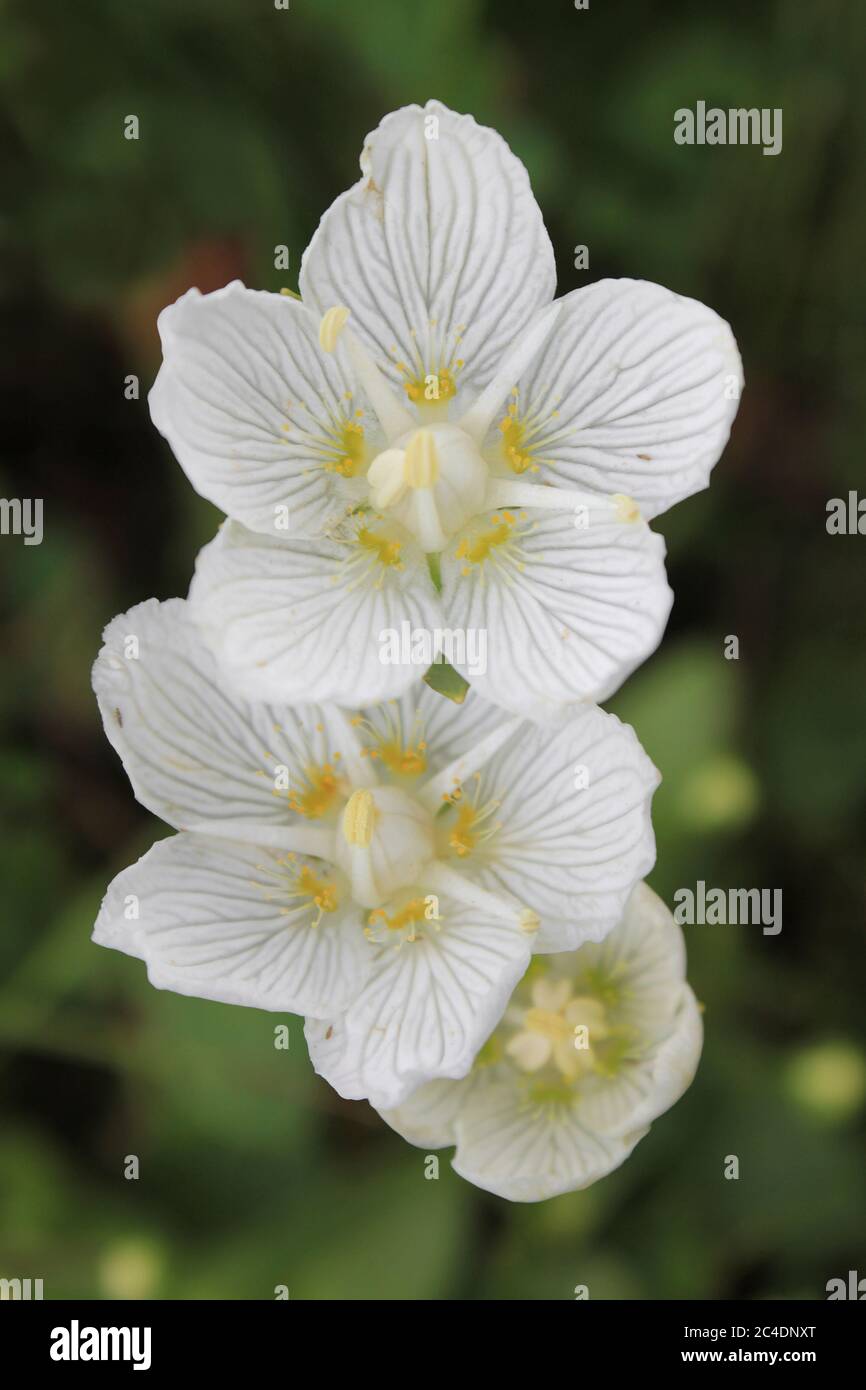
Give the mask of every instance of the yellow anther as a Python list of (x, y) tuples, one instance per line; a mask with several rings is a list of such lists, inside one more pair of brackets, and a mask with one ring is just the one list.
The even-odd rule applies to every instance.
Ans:
[(510, 511), (504, 511), (493, 516), (490, 528), (486, 530), (474, 531), (470, 537), (461, 540), (455, 552), (458, 558), (465, 559), (470, 563), (461, 571), (464, 575), (469, 573), (469, 565), (483, 563), (495, 548), (504, 544), (510, 538), (517, 519)]
[(422, 429), (416, 432), (406, 447), (404, 465), (404, 478), (407, 484), (414, 488), (429, 488), (435, 484), (439, 476), (439, 463), (432, 431)]
[(536, 932), (540, 926), (540, 918), (538, 914), (529, 909), (523, 909), (520, 914), (519, 923), (521, 929), (528, 934)]
[(615, 504), (617, 521), (627, 524), (632, 524), (641, 520), (641, 515), (638, 505), (634, 499), (624, 494), (614, 494), (611, 499)]
[(373, 796), (369, 790), (360, 789), (353, 792), (343, 812), (342, 828), (345, 839), (350, 845), (369, 846), (372, 840), (377, 814)]
[[(332, 763), (326, 763), (319, 766), (311, 766), (306, 769), (304, 775), (306, 785), (301, 789), (290, 788), (288, 794), (288, 802), (291, 809), (305, 817), (314, 819), (324, 816), (332, 807), (341, 790), (338, 776)], [(335, 754), (334, 762), (338, 760)]]
[(328, 353), (333, 353), (336, 347), (338, 338), (348, 319), (350, 312), (346, 306), (334, 306), (324, 314), (319, 327), (319, 342), (324, 351)]
[(503, 436), (503, 448), (507, 462), (515, 473), (522, 474), (528, 470), (538, 472), (538, 465), (533, 461), (531, 448), (525, 443), (526, 431), (525, 425), (518, 417), (516, 403), (512, 402), (509, 406), (505, 417), (500, 421), (499, 428)]

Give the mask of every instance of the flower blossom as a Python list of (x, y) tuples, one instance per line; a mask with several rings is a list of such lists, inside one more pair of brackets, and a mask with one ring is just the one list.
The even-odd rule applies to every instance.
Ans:
[(414, 668), (380, 661), (380, 633), (410, 627), (487, 632), (490, 662), (474, 679), (478, 694), (516, 713), (533, 715), (579, 700), (604, 700), (653, 651), (671, 609), (662, 542), (646, 523), (703, 486), (727, 439), (743, 383), (739, 356), (728, 324), (703, 305), (647, 281), (604, 280), (555, 299), (554, 255), (524, 167), (496, 133), (434, 101), (395, 111), (367, 138), (361, 158), (362, 178), (327, 210), (300, 264), (300, 297), (249, 290), (237, 282), (204, 297), (193, 289), (160, 315), (164, 361), (150, 396), (151, 414), (195, 487), (230, 518), (200, 556), (189, 599), (224, 671), (251, 699), (367, 704), (402, 695), (416, 679)]
[(318, 1067), (342, 1093), (347, 1054), (352, 1066), (351, 1094), (367, 1096), (381, 1107), (399, 1105), (424, 1080), (465, 1075), (536, 950), (559, 951), (602, 936), (618, 919), (630, 891), (655, 860), (649, 806), (658, 776), (629, 727), (591, 705), (544, 726), (507, 715), (471, 692), (460, 707), (420, 683), (400, 699), (353, 714), (334, 705), (275, 706), (247, 701), (226, 685), (183, 600), (149, 601), (110, 622), (94, 670), (94, 684), (107, 735), (124, 763), (138, 801), (177, 830), (113, 880), (94, 928), (94, 940), (143, 959), (154, 986), (225, 1002), (298, 1013), (318, 1021), (329, 1046)]
[(384, 1112), (384, 1117), (405, 1139), (426, 1149), (455, 1145), (454, 1169), (472, 1183), (513, 1201), (536, 1201), (588, 1186), (621, 1165), (658, 1116), (675, 1103), (691, 1083), (701, 1052), (703, 1032), (699, 1007), (686, 981), (683, 934), (662, 902), (645, 884), (636, 886), (621, 922), (598, 944), (590, 942), (567, 954), (536, 956), (467, 1078), (456, 1081), (435, 1080), (416, 1090), (402, 1106)]

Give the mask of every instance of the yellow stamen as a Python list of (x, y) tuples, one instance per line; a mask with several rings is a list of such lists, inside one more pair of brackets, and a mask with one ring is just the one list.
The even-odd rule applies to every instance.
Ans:
[(335, 472), (344, 477), (354, 477), (364, 461), (364, 427), (356, 421), (346, 420), (339, 430), (334, 455), (324, 464), (327, 471)]
[(449, 834), (449, 845), (459, 857), (466, 857), (471, 853), (476, 843), (476, 838), (472, 831), (476, 821), (476, 814), (475, 807), (465, 802), (460, 806), (456, 823)]
[(386, 567), (402, 568), (401, 549), (401, 542), (388, 538), (380, 532), (376, 532), (366, 527), (361, 527), (357, 534), (358, 543), (365, 549), (373, 552), (378, 562)]
[(290, 809), (310, 819), (316, 819), (325, 815), (332, 807), (340, 792), (339, 779), (332, 765), (328, 763), (318, 767), (310, 766), (304, 771), (309, 785), (303, 793), (291, 788), (288, 797)]
[(512, 402), (508, 407), (506, 416), (500, 421), (499, 428), (503, 436), (503, 448), (506, 461), (515, 473), (522, 474), (528, 471), (538, 471), (538, 465), (533, 462), (532, 452), (526, 441), (526, 431), (524, 423), (518, 417), (516, 403)]
[(380, 748), (371, 750), (370, 756), (374, 758), (378, 757), (391, 771), (410, 776), (418, 776), (426, 770), (427, 764), (425, 749), (426, 745), (423, 741), (403, 747), (397, 740), (380, 744)]
[[(516, 520), (513, 514), (507, 511), (501, 513), (498, 520), (488, 529), (476, 532), (469, 538), (461, 540), (456, 551), (457, 558), (467, 559), (469, 565), (482, 564), (496, 547), (500, 546), (510, 539)], [(468, 573), (468, 568), (462, 572)]]
[[(469, 800), (463, 796), (462, 788), (458, 787), (445, 798), (447, 802), (458, 807), (456, 819), (449, 832), (448, 843), (451, 850), (461, 858), (467, 857), (483, 842), (491, 837), (500, 827), (500, 821), (489, 825), (490, 818), (499, 808), (500, 804), (499, 800), (491, 800), (479, 807), (477, 799), (477, 786), (474, 800)], [(475, 781), (479, 781), (479, 774), (475, 774)]]
[[(456, 395), (457, 385), (453, 375), (447, 368), (439, 371), (411, 377), (404, 383), (404, 389), (409, 399), (415, 404), (435, 405), (449, 401)], [(404, 363), (398, 362), (397, 367), (404, 375), (408, 375), (408, 369)], [(456, 367), (463, 366), (462, 362), (457, 362)]]
[(313, 925), (318, 925), (322, 915), (327, 912), (332, 912), (337, 908), (338, 900), (336, 888), (334, 884), (318, 878), (311, 868), (305, 865), (300, 870), (297, 880), (297, 890), (299, 894), (311, 898), (313, 904), (318, 910), (318, 915)]
[(370, 913), (368, 921), (371, 928), (380, 923), (390, 931), (404, 930), (407, 926), (413, 929), (410, 939), (414, 939), (414, 927), (426, 920), (426, 900), (422, 898), (412, 898), (403, 907), (390, 916), (381, 908), (376, 909)]

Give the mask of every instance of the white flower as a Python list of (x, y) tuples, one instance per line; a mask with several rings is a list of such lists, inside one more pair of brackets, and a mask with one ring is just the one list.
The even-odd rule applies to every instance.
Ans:
[(648, 805), (658, 777), (630, 729), (594, 707), (581, 707), (568, 722), (542, 727), (509, 717), (471, 693), (461, 708), (420, 684), (400, 701), (353, 716), (334, 706), (281, 708), (248, 703), (227, 688), (183, 601), (149, 601), (112, 620), (94, 669), (94, 684), (108, 737), (121, 757), (139, 801), (181, 832), (160, 842), (111, 884), (94, 930), (95, 940), (144, 959), (152, 984), (178, 992), (320, 1018), (341, 1045), (349, 1036), (363, 1093), (392, 1106), (430, 1076), (462, 1076), (499, 1017), (536, 944), (554, 950), (602, 933), (614, 924), (632, 887), (655, 860)]
[(728, 325), (701, 304), (646, 282), (604, 280), (556, 300), (553, 253), (524, 168), (496, 133), (431, 101), (392, 113), (368, 139), (361, 157), (362, 178), (329, 208), (302, 260), (299, 299), (245, 289), (236, 282), (207, 297), (191, 291), (159, 316), (165, 361), (150, 396), (152, 414), (196, 488), (232, 518), (201, 555), (190, 596), (224, 667), (250, 698), (370, 703), (408, 690), (415, 672), (379, 662), (379, 633), (408, 621), (413, 628), (485, 630), (490, 656), (478, 693), (520, 714), (578, 699), (604, 700), (654, 648), (664, 628), (672, 598), (664, 576), (664, 543), (645, 522), (703, 486), (726, 441), (742, 381), (739, 357)]
[(700, 1009), (686, 981), (683, 936), (666, 907), (645, 884), (637, 885), (620, 924), (599, 944), (587, 944), (567, 955), (536, 956), (508, 1006), (503, 1019), (482, 1050), (470, 1075), (461, 1081), (435, 1081), (419, 1088), (398, 1108), (383, 1111), (385, 1119), (409, 1141), (426, 1149), (456, 1144), (455, 1170), (468, 1180), (511, 1201), (537, 1201), (589, 1185), (621, 1165), (655, 1119), (682, 1096), (694, 1076), (703, 1042)]

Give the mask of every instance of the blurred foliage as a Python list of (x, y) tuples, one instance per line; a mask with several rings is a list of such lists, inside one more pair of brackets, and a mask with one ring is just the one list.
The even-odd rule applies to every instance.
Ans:
[[(408, 9), (400, 0), (295, 0), (282, 12), (266, 0), (6, 1), (0, 7), (2, 493), (45, 498), (45, 544), (0, 538), (2, 650), (0, 1036), (0, 1273), (44, 1278), (47, 1296), (268, 1297), (283, 1283), (294, 1297), (565, 1299), (584, 1282), (594, 1297), (822, 1297), (827, 1279), (866, 1264), (864, 939), (866, 755), (863, 539), (826, 535), (825, 501), (862, 482), (863, 382), (866, 16), (855, 0), (694, 5), (682, 0), (528, 6), (515, 0), (435, 0)], [(311, 1073), (297, 1019), (287, 1052), (274, 1048), (274, 1016), (153, 992), (139, 963), (90, 946), (88, 933), (107, 880), (164, 831), (136, 805), (100, 729), (88, 679), (103, 623), (136, 600), (185, 592), (197, 548), (216, 527), (217, 513), (192, 494), (138, 401), (123, 398), (128, 372), (149, 383), (157, 366), (156, 312), (192, 283), (207, 291), (235, 276), (275, 290), (274, 245), (290, 247), (290, 284), (322, 210), (355, 178), (362, 139), (388, 108), (434, 95), (500, 129), (527, 163), (557, 251), (561, 291), (605, 275), (646, 276), (710, 303), (736, 326), (748, 384), (730, 446), (707, 492), (662, 518), (676, 603), (666, 643), (611, 705), (634, 725), (665, 778), (656, 800), (659, 892), (694, 883), (782, 888), (785, 926), (776, 938), (752, 928), (687, 928), (691, 978), (706, 1007), (707, 1044), (696, 1084), (618, 1172), (588, 1191), (529, 1208), (511, 1207), (462, 1184), (443, 1157), (439, 1182), (424, 1181), (424, 1161), (363, 1106), (344, 1103)], [(784, 150), (774, 159), (753, 148), (680, 148), (672, 142), (672, 110), (704, 98), (709, 104), (784, 108)], [(590, 272), (573, 269), (575, 244), (590, 246)], [(122, 139), (125, 115), (139, 115), (141, 140)], [(740, 636), (740, 661), (724, 661), (726, 635)], [(123, 1180), (127, 1154), (140, 1156), (140, 1180)], [(727, 1154), (740, 1156), (740, 1180), (723, 1179)]]

